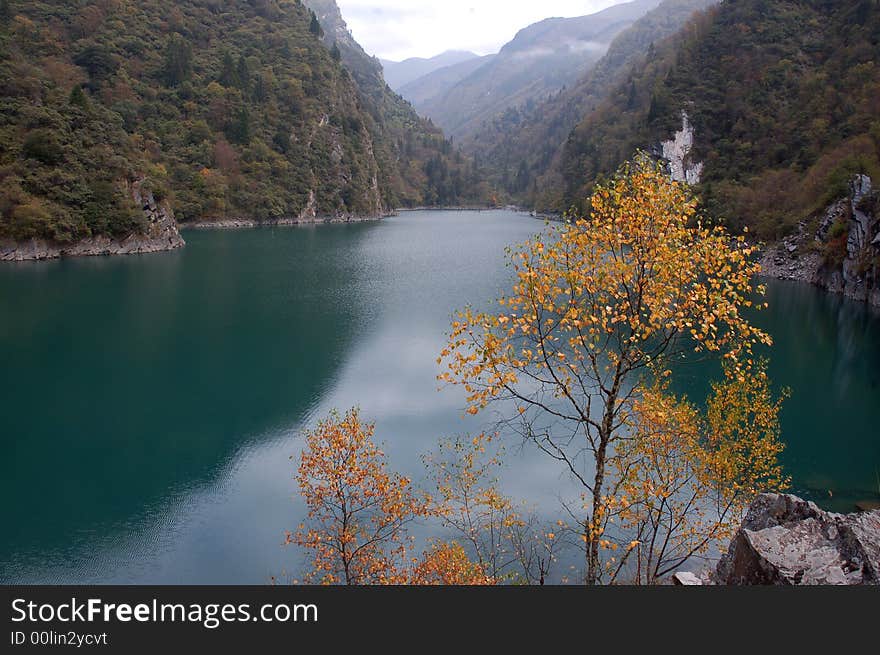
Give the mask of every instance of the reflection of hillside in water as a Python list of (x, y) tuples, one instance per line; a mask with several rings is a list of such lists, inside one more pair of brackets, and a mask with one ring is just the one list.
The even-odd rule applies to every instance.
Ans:
[(1, 328), (0, 357), (13, 374), (0, 381), (4, 418), (0, 480), (5, 528), (0, 544), (3, 579), (22, 566), (45, 564), (54, 551), (60, 560), (90, 554), (97, 543), (129, 538), (149, 512), (161, 511), (182, 492), (214, 483), (234, 454), (244, 446), (300, 420), (333, 381), (358, 331), (366, 329), (370, 320), (353, 282), (364, 274), (353, 252), (371, 226), (222, 233), (190, 233), (188, 249), (167, 255), (69, 261), (0, 269), (0, 315), (17, 317)]

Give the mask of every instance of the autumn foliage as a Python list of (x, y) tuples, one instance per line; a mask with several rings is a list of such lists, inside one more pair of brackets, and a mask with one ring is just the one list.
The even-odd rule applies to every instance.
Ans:
[[(469, 308), (458, 314), (439, 361), (447, 366), (440, 379), (466, 389), (469, 413), (476, 414), (491, 405), (508, 416), (507, 424), (562, 466), (583, 488), (578, 522), (585, 553), (585, 582), (617, 581), (630, 552), (642, 545), (645, 521), (651, 525), (648, 550), (664, 543), (656, 573), (708, 547), (754, 492), (783, 483), (778, 467), (778, 405), (770, 396), (764, 369), (754, 356), (755, 347), (772, 343), (769, 336), (751, 324), (744, 313), (764, 291), (752, 283), (759, 270), (745, 241), (702, 222), (687, 186), (674, 182), (650, 159), (643, 155), (594, 192), (591, 214), (529, 241), (509, 254), (517, 278), (510, 295), (500, 298), (497, 312), (477, 312)], [(720, 361), (723, 378), (704, 415), (668, 395), (668, 383), (682, 367), (702, 360)]]
[(373, 441), (374, 425), (362, 422), (359, 411), (353, 408), (343, 416), (334, 413), (306, 435), (306, 446), (301, 455), (297, 481), (308, 508), (307, 520), (296, 533), (288, 535), (287, 541), (304, 548), (311, 553), (311, 569), (306, 577), (307, 581), (328, 584), (368, 585), (377, 584), (437, 584), (482, 585), (495, 583), (480, 564), (471, 562), (463, 548), (455, 543), (437, 542), (419, 559), (410, 557), (412, 541), (407, 528), (413, 521), (436, 514), (437, 510), (430, 497), (415, 491), (410, 479), (388, 471), (385, 456)]
[[(759, 270), (745, 241), (704, 223), (686, 186), (673, 182), (653, 161), (641, 156), (595, 192), (590, 216), (556, 228), (509, 252), (517, 281), (495, 312), (460, 311), (438, 362), (447, 365), (440, 379), (464, 387), (471, 415), (492, 406), (502, 417), (498, 425), (550, 457), (579, 487), (577, 498), (562, 499), (566, 518), (546, 527), (501, 492), (494, 473), (502, 464), (503, 451), (495, 442), (505, 434), (447, 439), (425, 458), (433, 495), (416, 492), (410, 479), (388, 472), (384, 455), (373, 442), (374, 425), (362, 423), (357, 410), (331, 417), (308, 434), (297, 481), (309, 508), (307, 523), (288, 539), (312, 553), (311, 580), (331, 584), (543, 584), (564, 541), (582, 548), (585, 584), (655, 584), (696, 556), (712, 556), (737, 528), (750, 500), (761, 491), (783, 489), (788, 483), (780, 467), (779, 406), (758, 348), (772, 344), (769, 336), (748, 321), (748, 309), (758, 310), (763, 289), (752, 284)], [(703, 403), (675, 391), (680, 374), (694, 365), (715, 367), (719, 374)], [(458, 541), (437, 541), (420, 557), (413, 557), (408, 527), (417, 520), (432, 520)]]
[(297, 479), (308, 508), (308, 526), (304, 525), (287, 539), (312, 553), (312, 570), (308, 579), (325, 584), (392, 584), (405, 582), (404, 568), (408, 563), (409, 541), (405, 527), (417, 518), (428, 515), (430, 501), (412, 490), (411, 479), (388, 472), (384, 455), (372, 441), (374, 425), (361, 423), (358, 410), (351, 410), (343, 416), (334, 414), (306, 435), (307, 444), (302, 453)]

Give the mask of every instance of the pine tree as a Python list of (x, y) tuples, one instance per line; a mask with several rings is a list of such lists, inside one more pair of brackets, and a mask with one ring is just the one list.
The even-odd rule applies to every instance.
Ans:
[(190, 45), (183, 37), (178, 34), (174, 34), (170, 39), (166, 48), (165, 61), (162, 72), (162, 77), (165, 84), (170, 87), (175, 87), (188, 80), (192, 73), (192, 49)]
[(229, 51), (224, 51), (221, 66), (221, 72), (218, 80), (221, 85), (227, 88), (238, 88), (239, 86), (238, 72), (233, 57)]
[(69, 104), (80, 108), (84, 110), (89, 110), (89, 105), (87, 97), (82, 88), (81, 85), (78, 84), (73, 87), (69, 100)]
[(228, 135), (231, 141), (237, 144), (242, 145), (249, 143), (251, 139), (251, 120), (248, 108), (244, 105), (237, 113), (228, 130)]
[(319, 38), (323, 38), (324, 32), (318, 19), (315, 13), (310, 10), (311, 17), (310, 32)]
[(12, 11), (11, 4), (10, 0), (0, 0), (0, 21), (7, 22), (12, 16)]
[(251, 84), (250, 83), (250, 71), (246, 60), (244, 56), (240, 55), (237, 65), (236, 71), (237, 83), (238, 88), (242, 90), (246, 94), (249, 92)]

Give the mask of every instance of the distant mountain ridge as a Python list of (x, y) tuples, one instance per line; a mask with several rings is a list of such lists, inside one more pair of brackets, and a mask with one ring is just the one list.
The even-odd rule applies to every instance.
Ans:
[(479, 55), (466, 51), (450, 50), (431, 58), (410, 58), (400, 62), (385, 60), (380, 60), (383, 67), (385, 80), (392, 89), (399, 93), (404, 86), (438, 70), (464, 63), (472, 60), (479, 59)]
[(592, 15), (574, 18), (550, 18), (522, 29), (497, 55), (448, 89), (444, 88), (441, 93), (416, 104), (419, 113), (430, 118), (456, 140), (465, 139), (479, 130), (482, 124), (509, 108), (540, 101), (573, 82), (601, 58), (614, 38), (639, 18), (659, 4), (661, 0), (638, 0), (616, 5)]
[(582, 77), (565, 89), (541, 102), (511, 108), (483, 124), (471, 137), (460, 142), (462, 148), (482, 163), (492, 183), (511, 196), (517, 203), (532, 203), (539, 190), (547, 196), (562, 187), (558, 169), (565, 143), (574, 128), (602, 103), (616, 86), (624, 82), (626, 76), (649, 52), (653, 45), (677, 33), (696, 12), (716, 4), (721, 0), (665, 0), (618, 35), (610, 45), (606, 54)]
[(399, 89), (399, 93), (416, 107), (422, 106), (432, 99), (443, 95), (464, 79), (494, 59), (497, 55), (492, 54), (467, 60), (463, 62), (436, 70), (410, 82)]

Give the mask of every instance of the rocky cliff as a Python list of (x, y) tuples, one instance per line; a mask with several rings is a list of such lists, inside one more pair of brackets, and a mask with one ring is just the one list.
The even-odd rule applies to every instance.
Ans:
[(840, 293), (854, 300), (880, 307), (880, 210), (880, 196), (874, 188), (870, 177), (861, 173), (850, 180), (848, 196), (835, 201), (819, 216), (801, 222), (796, 232), (765, 251), (762, 263), (764, 274), (770, 277), (808, 282), (834, 293)]
[(112, 255), (123, 254), (144, 254), (172, 250), (183, 247), (185, 243), (179, 232), (173, 211), (167, 202), (158, 203), (152, 192), (143, 188), (143, 180), (139, 180), (125, 186), (128, 192), (137, 205), (142, 208), (145, 220), (142, 231), (134, 232), (123, 238), (116, 238), (104, 235), (91, 237), (69, 243), (62, 243), (45, 239), (34, 238), (24, 241), (0, 240), (0, 261), (26, 261), (52, 259), (64, 257)]

